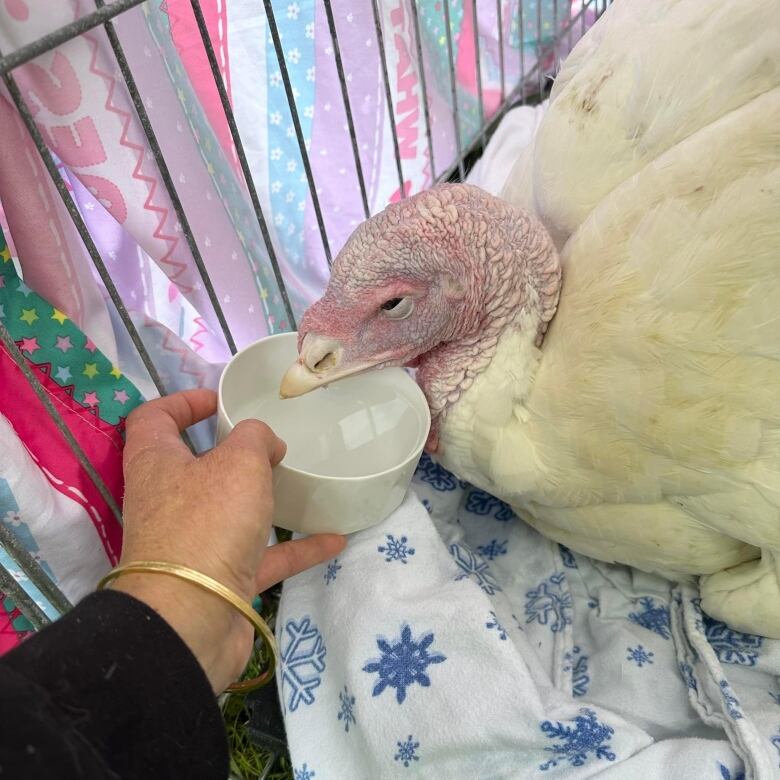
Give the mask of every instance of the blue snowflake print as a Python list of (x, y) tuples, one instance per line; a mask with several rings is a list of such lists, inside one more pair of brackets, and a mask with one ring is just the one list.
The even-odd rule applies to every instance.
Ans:
[(641, 669), (645, 664), (653, 664), (654, 652), (648, 651), (640, 644), (635, 648), (628, 647), (627, 650), (628, 653), (627, 660), (632, 661)]
[(405, 535), (397, 539), (392, 534), (386, 534), (386, 544), (377, 548), (378, 552), (385, 554), (385, 562), (399, 561), (403, 564), (407, 564), (407, 557), (411, 556), (415, 554), (415, 549), (407, 546), (408, 539)]
[(421, 743), (414, 741), (412, 735), (409, 735), (405, 741), (397, 741), (397, 752), (394, 757), (395, 761), (403, 763), (403, 766), (408, 768), (414, 761), (419, 761), (419, 756), (415, 754)]
[(780, 754), (780, 733), (778, 733), (778, 734), (771, 737), (770, 740), (771, 744), (776, 748), (779, 754)]
[(679, 669), (687, 688), (695, 691), (699, 690), (695, 679), (693, 669), (691, 665), (687, 663), (679, 663)]
[(507, 554), (507, 547), (508, 541), (499, 542), (495, 538), (486, 545), (478, 546), (477, 551), (479, 554), (491, 561), (498, 557), (498, 556)]
[(416, 476), (423, 482), (428, 484), (436, 490), (440, 492), (446, 492), (455, 490), (457, 486), (457, 482), (454, 476), (437, 464), (425, 453), (421, 458), (416, 471)]
[(316, 626), (312, 625), (309, 617), (305, 617), (298, 623), (294, 620), (289, 620), (285, 626), (280, 663), (282, 686), (289, 694), (289, 699), (284, 699), (290, 711), (294, 712), (302, 702), (307, 705), (313, 704), (315, 698), (314, 691), (321, 683), (325, 665), (326, 650), (322, 636)]
[(557, 722), (545, 721), (540, 724), (540, 729), (549, 739), (558, 740), (557, 744), (544, 748), (546, 752), (552, 753), (554, 757), (539, 766), (540, 770), (545, 771), (566, 760), (574, 768), (584, 765), (591, 755), (598, 760), (614, 761), (616, 756), (608, 742), (614, 733), (614, 729), (600, 722), (592, 709), (580, 709), (580, 714), (575, 718), (573, 726)]
[(557, 572), (541, 583), (534, 589), (527, 592), (525, 609), (526, 623), (537, 622), (541, 625), (547, 625), (554, 634), (561, 631), (572, 622), (572, 600), (571, 593), (564, 589), (566, 583), (564, 574)]
[(432, 506), (429, 500), (427, 499), (423, 499), (421, 503), (429, 514), (432, 514), (433, 510)]
[(744, 770), (736, 770), (732, 773), (726, 766), (717, 761), (720, 773), (721, 780), (745, 780), (745, 774)]
[(587, 606), (592, 609), (596, 609), (599, 607), (599, 603), (598, 599), (592, 598), (587, 601)]
[(583, 655), (580, 646), (574, 646), (571, 651), (564, 654), (564, 663), (563, 672), (572, 672), (572, 695), (575, 697), (581, 697), (586, 696), (590, 681), (588, 671), (588, 656)]
[(456, 576), (456, 581), (468, 578), (477, 583), (489, 596), (497, 592), (502, 590), (489, 570), (487, 562), (464, 546), (453, 544), (448, 549), (462, 573)]
[(507, 522), (511, 520), (515, 517), (514, 513), (508, 505), (491, 495), (481, 490), (472, 490), (467, 496), (465, 510), (478, 515), (484, 516), (493, 514), (494, 519), (500, 522)]
[(719, 685), (722, 695), (729, 717), (734, 720), (738, 720), (744, 718), (739, 701), (734, 695), (732, 690), (727, 680), (724, 679), (720, 681)]
[(490, 612), (491, 620), (486, 623), (486, 628), (496, 630), (500, 639), (505, 640), (507, 639), (507, 635), (505, 630), (498, 620), (495, 612), (492, 609)]
[(335, 559), (329, 563), (328, 563), (324, 577), (325, 584), (328, 585), (336, 579), (339, 570), (343, 567), (338, 563), (338, 559)]
[(641, 597), (638, 602), (642, 608), (641, 611), (633, 612), (628, 615), (628, 619), (636, 624), (657, 634), (665, 639), (671, 639), (670, 628), (669, 608), (662, 604), (657, 604), (653, 598), (649, 597)]
[(776, 704), (780, 705), (780, 693), (768, 692), (767, 692), (770, 697), (772, 698), (775, 703)]
[(307, 763), (304, 763), (300, 769), (294, 769), (294, 780), (310, 780), (316, 776), (316, 771), (307, 768)]
[(349, 732), (350, 723), (355, 724), (356, 720), (354, 714), (354, 708), (356, 701), (355, 697), (348, 692), (347, 686), (345, 686), (343, 691), (339, 693), (340, 705), (340, 710), (336, 718), (343, 723), (346, 732)]
[(559, 550), (562, 560), (564, 566), (568, 568), (577, 569), (578, 567), (574, 555), (569, 548), (563, 545), (559, 544)]
[(379, 677), (372, 691), (372, 696), (377, 697), (388, 687), (395, 688), (397, 703), (402, 704), (407, 696), (407, 688), (416, 683), (425, 688), (429, 687), (431, 683), (427, 670), (430, 665), (444, 662), (447, 658), (443, 654), (428, 652), (434, 640), (433, 632), (427, 633), (416, 641), (412, 638), (411, 628), (404, 624), (399, 640), (392, 644), (383, 638), (377, 638), (377, 645), (381, 653), (380, 658), (368, 661), (362, 670), (368, 673), (378, 673)]
[(707, 640), (714, 650), (719, 660), (723, 663), (751, 666), (755, 666), (763, 641), (762, 637), (733, 630), (723, 623), (703, 615), (704, 632)]

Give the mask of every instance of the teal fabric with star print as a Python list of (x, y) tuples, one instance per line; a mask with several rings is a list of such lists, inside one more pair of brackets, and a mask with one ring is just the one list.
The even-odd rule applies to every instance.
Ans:
[(96, 347), (92, 341), (62, 312), (52, 306), (28, 287), (17, 273), (4, 237), (0, 230), (0, 318), (24, 356), (34, 364), (51, 366), (51, 378), (64, 388), (72, 388), (72, 395), (83, 406), (95, 409), (104, 422), (115, 425), (142, 401), (139, 391)]

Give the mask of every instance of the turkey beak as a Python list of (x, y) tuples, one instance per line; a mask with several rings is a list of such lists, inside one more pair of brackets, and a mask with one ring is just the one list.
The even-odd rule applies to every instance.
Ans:
[(285, 399), (297, 397), (336, 381), (372, 368), (376, 364), (369, 362), (351, 362), (344, 359), (344, 348), (340, 341), (310, 333), (304, 337), (298, 360), (287, 371), (282, 379), (280, 387), (280, 398)]

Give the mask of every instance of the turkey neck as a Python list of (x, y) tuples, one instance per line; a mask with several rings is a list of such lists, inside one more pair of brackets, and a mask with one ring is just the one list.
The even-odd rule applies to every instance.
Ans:
[[(521, 329), (536, 346), (541, 346), (546, 330), (557, 308), (561, 284), (560, 258), (549, 235), (538, 219), (529, 213), (502, 202), (496, 207), (461, 213), (458, 226), (467, 262), (466, 272), (470, 288), (468, 292), (473, 316), (465, 319), (461, 334), (420, 357), (416, 378), (427, 397), (434, 425), (440, 425), (445, 413), (471, 386), (475, 378), (487, 368), (494, 356), (501, 336), (509, 330)], [(521, 365), (517, 365), (518, 372), (526, 369)]]

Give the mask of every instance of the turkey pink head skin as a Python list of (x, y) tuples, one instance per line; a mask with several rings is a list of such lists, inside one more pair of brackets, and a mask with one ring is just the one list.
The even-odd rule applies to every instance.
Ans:
[(556, 310), (561, 282), (560, 260), (546, 230), (535, 217), (471, 185), (442, 185), (392, 205), (357, 228), (335, 260), (326, 293), (306, 311), (299, 328), (299, 358), (283, 377), (279, 395), (288, 399), (366, 370), (388, 366), (416, 367), (416, 377), (431, 408), (432, 426), (426, 449), (436, 453), (442, 417), (490, 363), (501, 335), (509, 328), (524, 328), (538, 346)]

